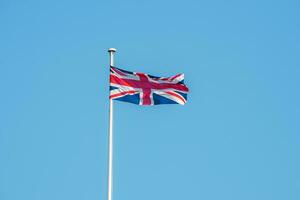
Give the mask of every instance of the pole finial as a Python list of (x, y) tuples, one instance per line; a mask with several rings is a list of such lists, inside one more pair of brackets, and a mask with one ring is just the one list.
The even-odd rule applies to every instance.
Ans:
[(116, 49), (114, 48), (110, 48), (109, 47), (108, 52), (116, 52)]

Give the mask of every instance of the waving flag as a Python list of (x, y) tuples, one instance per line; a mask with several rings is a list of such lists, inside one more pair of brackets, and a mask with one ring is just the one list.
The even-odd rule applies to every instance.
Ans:
[(169, 104), (179, 104), (183, 105), (186, 103), (187, 99), (188, 88), (184, 84), (184, 74), (180, 74), (167, 78), (154, 76), (143, 73), (131, 72), (114, 67), (110, 67), (110, 99), (128, 102), (140, 105), (146, 105)]

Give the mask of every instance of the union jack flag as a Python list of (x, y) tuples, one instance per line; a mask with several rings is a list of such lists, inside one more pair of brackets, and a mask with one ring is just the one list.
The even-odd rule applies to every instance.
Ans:
[(110, 99), (128, 102), (140, 105), (146, 105), (169, 104), (179, 104), (183, 105), (186, 103), (187, 99), (188, 88), (184, 84), (184, 74), (178, 74), (174, 76), (165, 78), (163, 77), (158, 77), (150, 75), (144, 73), (132, 72), (121, 69), (114, 67), (110, 67)]

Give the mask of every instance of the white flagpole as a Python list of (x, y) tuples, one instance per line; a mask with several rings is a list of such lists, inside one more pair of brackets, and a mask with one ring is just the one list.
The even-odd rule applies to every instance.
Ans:
[[(113, 102), (110, 98), (109, 103), (109, 142), (108, 161), (108, 200), (112, 200), (112, 195), (113, 177)], [(116, 51), (116, 49), (114, 48), (110, 48), (108, 51), (110, 55), (110, 66), (114, 66), (114, 54)]]

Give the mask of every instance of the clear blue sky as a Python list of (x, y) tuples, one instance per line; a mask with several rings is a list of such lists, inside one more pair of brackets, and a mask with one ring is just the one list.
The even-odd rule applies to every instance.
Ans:
[(300, 105), (300, 55), (300, 1), (255, 0), (251, 1), (160, 1), (79, 1), (63, 0), (41, 1), (36, 0), (20, 1), (0, 0), (0, 92), (0, 200), (106, 200), (107, 174), (108, 88), (108, 47), (117, 47), (116, 66), (133, 71), (140, 71), (159, 76), (168, 76), (183, 72), (190, 90), (187, 106), (172, 105), (151, 107), (142, 107), (115, 101), (115, 133), (114, 200), (184, 200), (300, 200), (300, 194)]

